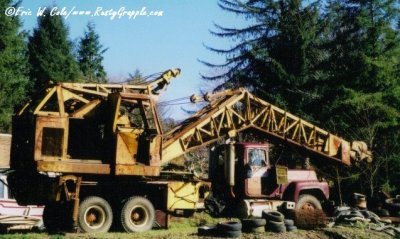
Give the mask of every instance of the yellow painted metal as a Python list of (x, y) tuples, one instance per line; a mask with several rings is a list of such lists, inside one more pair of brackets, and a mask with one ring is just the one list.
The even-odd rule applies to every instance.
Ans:
[(120, 132), (117, 134), (116, 153), (116, 164), (121, 164), (132, 165), (136, 162), (135, 158), (137, 154), (138, 150), (138, 136), (140, 135), (134, 132)]
[(105, 164), (100, 162), (96, 163), (92, 160), (82, 160), (58, 161), (52, 160), (54, 161), (37, 161), (37, 170), (44, 172), (52, 172), (75, 173), (81, 173), (100, 174), (107, 175), (111, 172), (109, 164)]
[(200, 191), (201, 187), (205, 187), (205, 183), (201, 182), (184, 182), (177, 181), (173, 182), (168, 182), (167, 208), (168, 211), (173, 212), (177, 210), (194, 210), (198, 208), (198, 203), (202, 200), (199, 196), (208, 196), (206, 195), (201, 195)]
[(160, 167), (156, 166), (148, 166), (139, 164), (131, 165), (117, 164), (115, 167), (115, 175), (128, 175), (132, 176), (136, 175), (137, 176), (158, 176), (160, 173)]
[[(43, 117), (41, 116), (36, 118), (36, 123), (34, 151), (34, 157), (35, 161), (46, 160), (67, 160), (68, 136), (68, 132), (69, 122), (66, 117)], [(53, 148), (53, 152), (46, 153), (46, 148)], [(53, 134), (55, 133), (49, 130), (58, 130), (59, 134)]]
[[(103, 99), (113, 92), (121, 92), (136, 93), (146, 97), (154, 95), (158, 95), (160, 91), (164, 90), (173, 78), (179, 76), (181, 72), (179, 68), (175, 68), (166, 71), (160, 74), (160, 76), (151, 81), (139, 85), (117, 84), (106, 84), (84, 83), (66, 83), (68, 82), (59, 83), (48, 88), (44, 97), (37, 105), (31, 105), (38, 102), (29, 101), (19, 112), (18, 115), (21, 115), (31, 107), (34, 107), (33, 112), (34, 115), (49, 116), (62, 116), (67, 115), (65, 112), (65, 102), (72, 99), (78, 102), (82, 102), (85, 104), (91, 104), (92, 99), (96, 97), (99, 99), (103, 98)], [(50, 102), (52, 103), (56, 103), (58, 107), (57, 112), (44, 110), (45, 106), (49, 104), (53, 95), (56, 95), (56, 102)]]
[[(26, 114), (32, 114), (36, 116), (35, 143), (34, 157), (39, 171), (68, 172), (102, 174), (110, 174), (110, 162), (117, 175), (133, 175), (156, 176), (160, 173), (162, 138), (162, 133), (153, 99), (169, 84), (172, 79), (180, 74), (180, 69), (172, 69), (162, 73), (153, 80), (139, 85), (115, 84), (69, 83), (59, 83), (49, 87), (44, 93), (40, 101), (31, 101), (19, 112), (19, 116)], [(109, 117), (109, 119), (98, 119), (107, 125), (98, 125), (105, 128), (98, 130), (109, 130), (105, 134), (114, 134), (108, 138), (115, 137), (115, 161), (95, 163), (100, 158), (92, 158), (81, 160), (70, 156), (68, 146), (68, 142), (75, 139), (70, 139), (68, 135), (76, 135), (79, 125), (84, 126), (83, 120), (96, 121), (96, 117)], [(136, 103), (144, 120), (144, 126), (138, 125), (135, 129), (127, 117), (124, 125), (119, 124), (120, 110), (123, 103), (125, 107)], [(142, 157), (137, 160), (139, 144), (139, 137), (145, 133), (149, 133), (147, 137), (143, 137), (142, 148)], [(73, 129), (69, 128), (71, 119), (75, 120), (72, 125)], [(110, 112), (105, 111), (103, 107), (108, 107)], [(70, 134), (70, 130), (74, 130), (74, 134)], [(93, 157), (99, 157), (94, 152)], [(103, 114), (97, 115), (98, 111)]]
[[(267, 102), (253, 95), (244, 89), (240, 89), (230, 91), (228, 90), (221, 93), (217, 93), (215, 97), (209, 94), (204, 97), (210, 101), (210, 103), (187, 120), (165, 135), (165, 141), (163, 149), (163, 163), (166, 163), (175, 158), (187, 152), (214, 142), (222, 136), (232, 135), (250, 128), (255, 129), (262, 134), (288, 143), (302, 148), (321, 157), (338, 161), (349, 166), (351, 155), (355, 156), (354, 160), (361, 159), (371, 160), (371, 153), (364, 147), (354, 147), (352, 148), (362, 149), (364, 153), (350, 153), (350, 143), (335, 135), (325, 130)], [(200, 97), (193, 97), (194, 100)]]

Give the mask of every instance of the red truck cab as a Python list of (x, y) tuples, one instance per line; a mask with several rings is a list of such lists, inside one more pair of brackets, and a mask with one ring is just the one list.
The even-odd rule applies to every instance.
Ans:
[[(260, 202), (264, 201), (269, 203), (273, 201), (279, 204), (285, 201), (297, 202), (296, 208), (321, 208), (321, 201), (326, 201), (329, 197), (329, 188), (326, 182), (318, 180), (317, 176), (314, 170), (306, 169), (289, 169), (284, 166), (273, 165), (270, 156), (270, 145), (266, 144), (252, 143), (236, 143), (232, 144), (221, 145), (214, 150), (211, 154), (209, 165), (210, 165), (209, 176), (212, 183), (212, 197), (216, 198), (217, 205), (231, 205), (233, 201), (239, 203), (244, 200), (252, 201), (256, 200), (258, 205)], [(216, 211), (223, 211), (221, 208)]]

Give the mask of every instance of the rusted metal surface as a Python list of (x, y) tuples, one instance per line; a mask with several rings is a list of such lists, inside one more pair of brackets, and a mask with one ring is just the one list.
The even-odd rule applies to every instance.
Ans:
[(111, 174), (111, 167), (116, 175), (135, 175), (154, 176), (159, 175), (160, 170), (156, 168), (161, 165), (162, 132), (155, 106), (154, 99), (169, 83), (173, 77), (177, 77), (180, 73), (179, 69), (167, 70), (154, 80), (138, 85), (69, 83), (59, 83), (47, 89), (38, 99), (34, 99), (23, 108), (16, 117), (16, 121), (23, 120), (28, 116), (34, 116), (34, 139), (29, 139), (29, 142), (33, 142), (33, 152), (38, 171), (48, 172), (97, 174)]
[(156, 227), (164, 228), (168, 228), (169, 226), (169, 222), (170, 216), (165, 212), (161, 210), (156, 210), (155, 213), (155, 221)]
[(9, 168), (10, 166), (10, 155), (11, 139), (11, 135), (9, 134), (0, 134), (0, 168)]
[(37, 169), (38, 171), (47, 172), (58, 172), (69, 173), (102, 174), (110, 174), (111, 170), (109, 164), (98, 163), (94, 163), (90, 160), (84, 161), (74, 162), (71, 160), (73, 162), (65, 161), (38, 161), (37, 164)]
[(271, 138), (277, 139), (302, 148), (323, 158), (331, 159), (350, 166), (350, 157), (353, 156), (355, 160), (366, 159), (370, 161), (371, 157), (370, 152), (358, 144), (354, 148), (359, 150), (351, 154), (350, 142), (344, 140), (338, 136), (334, 135), (327, 131), (265, 101), (253, 95), (244, 89), (239, 89), (232, 91), (228, 90), (217, 94), (216, 98), (208, 95), (207, 99), (211, 100), (209, 104), (167, 134), (163, 150), (163, 161), (167, 162), (189, 151), (216, 141), (222, 136), (229, 135), (235, 135), (241, 131), (252, 128), (263, 134)]
[(149, 166), (141, 165), (123, 165), (119, 164), (115, 166), (115, 174), (118, 175), (123, 175), (142, 176), (158, 176), (160, 173), (160, 167)]

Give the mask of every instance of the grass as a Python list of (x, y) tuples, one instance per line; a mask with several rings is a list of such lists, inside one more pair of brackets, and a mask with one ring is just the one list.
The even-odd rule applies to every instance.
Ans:
[[(62, 235), (49, 235), (46, 233), (28, 233), (24, 234), (20, 233), (12, 234), (6, 234), (0, 235), (0, 239), (69, 239), (142, 239), (169, 239), (182, 238), (186, 239), (193, 238), (197, 238), (197, 227), (201, 225), (211, 225), (227, 219), (216, 219), (211, 217), (205, 213), (196, 213), (193, 217), (187, 218), (172, 218), (169, 229), (158, 229), (140, 233), (118, 233), (120, 232), (104, 233), (91, 234), (85, 233), (69, 233)], [(346, 226), (342, 227), (326, 228), (315, 230), (298, 230), (297, 232), (283, 233), (278, 234), (269, 232), (257, 234), (243, 234), (241, 239), (257, 239), (261, 238), (280, 239), (335, 239), (353, 238), (364, 239), (388, 239), (394, 238), (384, 233), (368, 230), (365, 225), (357, 225), (350, 227)], [(395, 239), (400, 239), (398, 235)]]

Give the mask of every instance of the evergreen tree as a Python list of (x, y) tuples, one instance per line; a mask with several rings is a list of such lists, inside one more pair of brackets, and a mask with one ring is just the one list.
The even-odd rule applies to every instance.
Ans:
[(19, 6), (13, 5), (13, 0), (0, 0), (0, 27), (1, 31), (0, 38), (0, 132), (9, 132), (11, 128), (11, 120), (14, 109), (17, 106), (23, 101), (25, 94), (25, 90), (28, 83), (27, 73), (27, 69), (26, 46), (24, 42), (24, 33), (19, 32), (19, 28), (21, 25), (18, 17), (14, 17), (6, 16), (4, 13), (7, 7), (12, 6), (17, 7)]
[(336, 130), (342, 135), (350, 139), (364, 139), (373, 150), (375, 160), (374, 164), (364, 165), (362, 170), (354, 173), (360, 177), (354, 177), (358, 185), (371, 195), (379, 185), (391, 183), (391, 173), (385, 170), (392, 161), (400, 155), (399, 146), (396, 142), (399, 138), (400, 95), (399, 74), (398, 68), (399, 62), (400, 39), (397, 31), (393, 26), (398, 17), (398, 8), (394, 0), (337, 0), (330, 1), (326, 18), (329, 25), (332, 30), (328, 36), (326, 48), (329, 53), (326, 63), (329, 79), (324, 82), (327, 86), (323, 88), (322, 108), (324, 121), (331, 121)]
[(72, 44), (68, 39), (68, 30), (63, 20), (62, 16), (58, 15), (54, 16), (50, 16), (50, 7), (47, 7), (43, 16), (38, 16), (38, 26), (34, 29), (33, 34), (29, 39), (28, 45), (30, 69), (30, 77), (34, 84), (33, 92), (39, 91), (47, 85), (50, 81), (54, 82), (67, 81), (77, 81), (79, 74), (79, 70), (78, 65), (72, 53)]
[(313, 82), (318, 81), (321, 76), (318, 69), (318, 64), (325, 55), (318, 48), (320, 36), (319, 14), (318, 9), (319, 3), (309, 3), (309, 1), (295, 0), (286, 1), (282, 0), (250, 0), (243, 3), (238, 0), (220, 0), (219, 5), (222, 9), (239, 15), (252, 21), (249, 26), (242, 28), (228, 28), (216, 25), (217, 31), (212, 33), (218, 37), (229, 38), (239, 43), (228, 49), (224, 50), (208, 47), (213, 51), (226, 56), (226, 63), (219, 65), (205, 62), (205, 64), (225, 73), (214, 76), (203, 76), (204, 79), (211, 80), (222, 79), (226, 82), (218, 88), (230, 88), (243, 86), (269, 101), (303, 116), (307, 116), (310, 114), (303, 114), (308, 105), (317, 100), (318, 96), (314, 89)]
[(139, 69), (136, 69), (133, 74), (129, 73), (129, 76), (127, 80), (128, 84), (134, 84), (132, 85), (139, 84), (143, 84), (147, 81), (146, 80), (142, 73)]
[(103, 58), (102, 54), (104, 54), (108, 50), (103, 48), (99, 41), (99, 35), (95, 31), (95, 25), (89, 22), (87, 25), (87, 29), (82, 37), (79, 42), (78, 57), (79, 66), (84, 78), (88, 82), (94, 82), (103, 83), (107, 82), (106, 73), (102, 64)]

